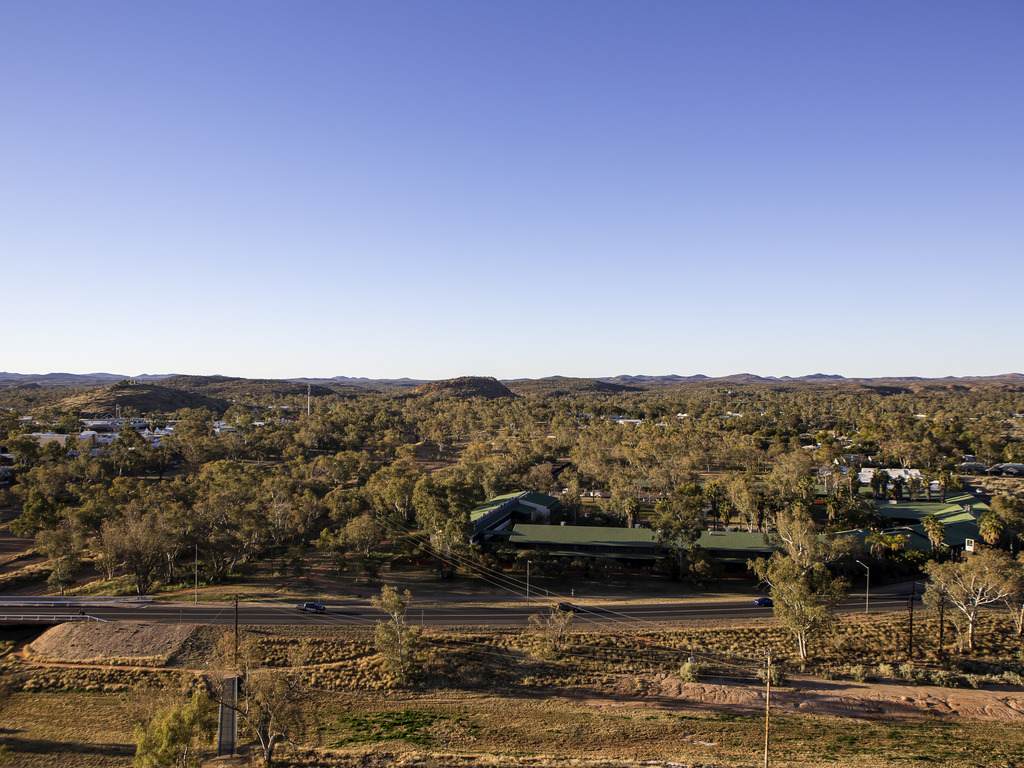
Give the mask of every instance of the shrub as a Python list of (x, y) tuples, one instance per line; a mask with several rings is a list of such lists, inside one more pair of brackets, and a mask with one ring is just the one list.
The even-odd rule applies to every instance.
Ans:
[(895, 669), (891, 664), (884, 662), (877, 665), (877, 671), (879, 676), (885, 678), (891, 678), (895, 676)]
[(698, 662), (688, 661), (682, 664), (679, 671), (680, 676), (684, 682), (689, 682), (694, 683), (698, 682), (702, 676), (706, 671), (706, 666)]
[(869, 677), (868, 669), (864, 666), (859, 664), (852, 667), (850, 671), (850, 674), (854, 681), (862, 683), (867, 681)]
[(757, 674), (758, 679), (763, 683), (770, 677), (771, 685), (776, 686), (784, 685), (786, 681), (786, 676), (781, 667), (773, 664), (770, 668), (770, 673), (763, 668), (758, 669)]
[(943, 670), (937, 670), (931, 674), (931, 683), (938, 686), (955, 688), (967, 685), (970, 681), (962, 676)]
[(919, 679), (920, 674), (916, 667), (911, 662), (905, 662), (898, 667), (897, 673), (899, 678), (908, 681), (912, 682)]
[(955, 663), (955, 668), (962, 672), (978, 675), (1001, 675), (1004, 671), (1001, 665), (997, 663), (981, 660), (969, 659), (965, 659)]
[(1002, 678), (1006, 684), (1017, 686), (1024, 686), (1024, 676), (1014, 671), (1007, 670), (1003, 672)]

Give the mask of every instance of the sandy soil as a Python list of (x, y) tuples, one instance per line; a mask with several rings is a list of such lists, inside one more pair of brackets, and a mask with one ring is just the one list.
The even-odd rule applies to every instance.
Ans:
[(35, 548), (35, 539), (18, 537), (5, 530), (0, 530), (0, 574), (5, 573), (19, 569), (27, 565), (46, 562), (43, 556), (31, 556), (27, 554)]
[[(793, 676), (784, 687), (773, 688), (771, 694), (772, 711), (836, 716), (857, 719), (957, 716), (972, 719), (1024, 723), (1024, 689), (1007, 686), (989, 686), (984, 689), (961, 689), (882, 682), (862, 683), (847, 681), (825, 681), (817, 678)], [(622, 696), (596, 697), (580, 691), (580, 697), (590, 705), (599, 708), (661, 705), (667, 708), (714, 709), (737, 712), (759, 712), (765, 709), (765, 687), (711, 680), (688, 684), (673, 675), (642, 679), (625, 679), (620, 684)]]
[(59, 663), (89, 662), (93, 664), (106, 659), (113, 663), (127, 659), (146, 659), (161, 660), (165, 663), (179, 652), (186, 641), (196, 629), (195, 625), (172, 625), (168, 624), (67, 622), (49, 629), (27, 646), (29, 657), (37, 661), (41, 659)]

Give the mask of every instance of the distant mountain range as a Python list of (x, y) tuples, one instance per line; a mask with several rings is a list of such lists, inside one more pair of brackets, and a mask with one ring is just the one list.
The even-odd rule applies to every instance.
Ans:
[(595, 379), (599, 381), (648, 388), (662, 386), (669, 386), (700, 382), (715, 383), (756, 384), (815, 383), (852, 383), (870, 385), (893, 385), (919, 383), (952, 384), (961, 383), (965, 384), (998, 383), (1024, 385), (1024, 374), (1012, 373), (990, 376), (947, 377), (935, 378), (908, 376), (878, 377), (871, 378), (855, 377), (848, 378), (837, 374), (823, 374), (819, 373), (796, 377), (765, 377), (747, 373), (740, 373), (721, 377), (711, 377), (699, 374), (691, 376), (666, 375), (662, 376), (628, 375)]
[(128, 379), (139, 382), (154, 382), (170, 378), (178, 374), (166, 374), (154, 375), (144, 374), (136, 376), (130, 376), (122, 374), (99, 373), (77, 374), (59, 372), (44, 374), (24, 374), (5, 372), (0, 372), (0, 386), (23, 385), (56, 386), (100, 386), (114, 384), (120, 381)]
[[(501, 382), (513, 390), (541, 390), (548, 394), (563, 390), (577, 390), (584, 381), (615, 385), (603, 391), (623, 391), (699, 383), (747, 384), (826, 383), (856, 383), (868, 385), (945, 384), (1001, 384), (1024, 385), (1024, 373), (1009, 373), (1000, 375), (932, 378), (908, 376), (861, 378), (819, 373), (795, 377), (764, 377), (746, 372), (714, 378), (700, 374), (688, 376), (672, 375), (625, 375), (591, 378), (554, 376), (535, 379), (508, 379)], [(187, 377), (181, 374), (144, 374), (134, 375), (103, 373), (76, 374), (68, 373), (26, 374), (0, 372), (0, 386), (81, 387), (110, 385), (126, 379), (140, 383), (151, 383), (173, 379), (177, 381), (194, 379), (238, 381), (235, 377)], [(362, 377), (335, 376), (330, 378), (288, 378), (279, 381), (330, 388), (339, 387), (349, 390), (356, 388), (380, 390), (412, 390), (433, 380), (404, 378), (394, 379), (374, 379)]]

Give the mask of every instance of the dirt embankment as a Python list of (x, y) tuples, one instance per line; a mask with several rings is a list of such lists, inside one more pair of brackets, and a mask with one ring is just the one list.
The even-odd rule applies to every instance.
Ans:
[[(771, 695), (771, 710), (799, 714), (829, 715), (858, 719), (903, 719), (927, 716), (956, 716), (971, 719), (1024, 723), (1024, 689), (1002, 685), (978, 689), (959, 689), (891, 682), (860, 683), (849, 681), (826, 681), (811, 677), (795, 676), (783, 687), (772, 688)], [(672, 675), (625, 679), (617, 686), (619, 693), (608, 696), (596, 696), (584, 691), (573, 697), (599, 708), (663, 705), (672, 708), (712, 709), (735, 712), (763, 712), (765, 708), (765, 687), (711, 679), (697, 683), (687, 683)]]
[(25, 648), (24, 659), (36, 662), (99, 665), (164, 666), (170, 663), (181, 651), (186, 642), (196, 630), (196, 625), (173, 625), (165, 624), (69, 622), (51, 628)]

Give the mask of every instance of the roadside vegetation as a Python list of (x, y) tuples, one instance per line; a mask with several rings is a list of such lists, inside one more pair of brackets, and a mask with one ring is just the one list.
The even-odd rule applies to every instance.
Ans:
[[(27, 713), (39, 702), (111, 702), (143, 684), (168, 693), (158, 708), (136, 717), (139, 754), (188, 766), (202, 755), (209, 728), (207, 702), (219, 700), (213, 675), (231, 668), (243, 678), (240, 720), (265, 762), (302, 764), (304, 749), (364, 750), (383, 743), (517, 759), (583, 760), (595, 732), (606, 760), (641, 760), (639, 744), (659, 744), (651, 760), (672, 760), (667, 744), (692, 729), (690, 761), (740, 765), (756, 725), (753, 714), (657, 711), (647, 725), (632, 711), (616, 731), (614, 709), (588, 710), (597, 726), (573, 730), (566, 719), (581, 698), (645, 700), (665, 683), (757, 686), (763, 650), (770, 648), (785, 687), (805, 677), (979, 690), (1021, 686), (1024, 615), (1024, 480), (977, 474), (979, 468), (1024, 461), (1024, 388), (1005, 382), (972, 386), (831, 384), (697, 384), (646, 389), (570, 382), (516, 388), (470, 378), (398, 391), (335, 390), (183, 377), (156, 387), (125, 382), (92, 393), (0, 388), (0, 586), (0, 591), (82, 595), (278, 595), (302, 588), (372, 595), (382, 617), (376, 626), (308, 634), (248, 627), (238, 659), (202, 633), (192, 639), (187, 663), (170, 651), (79, 657), (76, 666), (56, 666), (53, 655), (31, 650), (2, 662), (10, 703)], [(775, 603), (766, 618), (744, 627), (671, 627), (625, 620), (612, 630), (597, 630), (571, 609), (544, 606), (525, 630), (425, 629), (411, 622), (409, 581), (436, 595), (474, 581), (522, 598), (529, 577), (569, 598), (574, 588), (611, 594), (628, 582), (649, 592), (704, 589), (724, 582), (761, 587)], [(599, 555), (577, 557), (470, 544), (470, 509), (496, 494), (529, 489), (559, 497), (553, 524), (649, 528), (657, 535), (661, 556), (644, 572)], [(924, 598), (913, 621), (901, 615), (868, 621), (837, 617), (836, 608), (869, 569), (873, 585), (900, 579), (919, 581)], [(781, 760), (832, 759), (835, 765), (873, 764), (884, 729), (864, 726), (855, 745), (826, 720), (820, 740), (800, 748), (796, 714)], [(978, 523), (970, 554), (933, 513), (912, 536), (882, 514), (905, 504), (943, 506), (954, 497)], [(717, 562), (696, 544), (702, 531), (729, 529), (763, 533), (775, 554), (743, 562)], [(493, 714), (532, 697), (570, 696), (517, 742)], [(96, 404), (142, 422), (110, 436), (83, 432), (81, 418), (107, 415)], [(49, 749), (0, 736), (19, 755), (44, 755)], [(126, 764), (118, 746), (94, 764)], [(967, 751), (953, 751), (945, 764), (973, 764)], [(321, 752), (322, 765), (356, 758)], [(1022, 735), (1009, 724), (1005, 743), (1019, 745)], [(888, 469), (917, 469), (921, 473), (891, 477)]]
[[(252, 743), (249, 754), (261, 763), (267, 754), (280, 766), (385, 764), (385, 759), (432, 759), (455, 754), (463, 765), (513, 764), (532, 755), (534, 765), (636, 763), (647, 760), (750, 766), (763, 734), (763, 693), (757, 648), (790, 646), (787, 630), (768, 618), (752, 626), (669, 626), (628, 633), (591, 629), (577, 619), (567, 623), (558, 650), (552, 651), (548, 629), (425, 628), (402, 680), (375, 639), (373, 628), (242, 627), (240, 643), (245, 690), (253, 700), (247, 712), (265, 738), (242, 726)], [(915, 618), (914, 660), (908, 659), (908, 616), (844, 617), (807, 659), (784, 653), (774, 680), (773, 765), (856, 765), (891, 754), (883, 737), (907, 736), (898, 753), (908, 765), (925, 764), (935, 753), (947, 756), (950, 765), (1012, 765), (1011, 756), (1024, 745), (1024, 725), (1008, 714), (994, 727), (992, 705), (1016, 689), (1024, 701), (1024, 660), (1009, 617), (985, 614), (973, 655), (939, 654), (937, 616), (925, 610)], [(116, 668), (124, 659), (90, 659), (97, 667), (27, 666), (5, 655), (0, 664), (9, 685), (9, 743), (23, 765), (40, 765), (27, 743), (53, 728), (51, 716), (71, 701), (81, 712), (51, 737), (53, 754), (96, 743), (93, 720), (116, 706), (133, 726), (116, 740), (124, 749), (109, 765), (129, 766), (136, 745), (148, 752), (210, 754), (208, 711), (200, 703), (214, 701), (221, 669), (234, 668), (232, 631), (201, 626), (180, 643), (164, 668)], [(934, 708), (956, 689), (993, 697), (973, 712), (937, 714)], [(826, 682), (877, 686), (869, 697), (841, 699), (818, 689)], [(974, 734), (973, 750), (956, 740), (967, 732)], [(906, 701), (936, 702), (920, 708)]]

